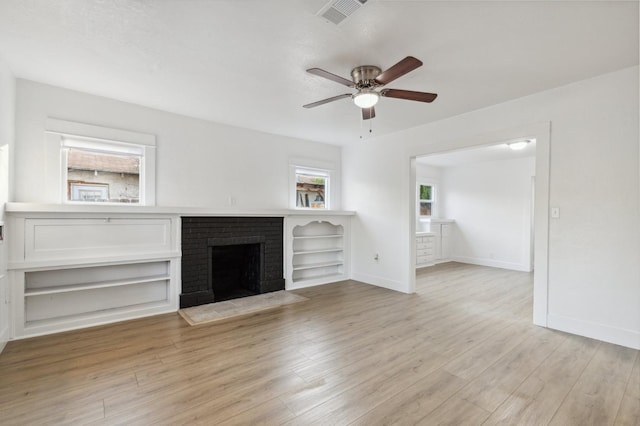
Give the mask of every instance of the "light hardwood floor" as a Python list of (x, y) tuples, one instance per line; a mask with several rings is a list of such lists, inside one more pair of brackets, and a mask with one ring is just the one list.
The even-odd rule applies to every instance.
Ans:
[(311, 300), (235, 321), (190, 327), (176, 313), (78, 331), (9, 343), (0, 357), (0, 425), (73, 424), (123, 424), (290, 425), (475, 424), (577, 425), (640, 424), (640, 359), (638, 351), (532, 326), (532, 274), (453, 263), (426, 269), (418, 274), (417, 294), (406, 295), (352, 281), (295, 291)]

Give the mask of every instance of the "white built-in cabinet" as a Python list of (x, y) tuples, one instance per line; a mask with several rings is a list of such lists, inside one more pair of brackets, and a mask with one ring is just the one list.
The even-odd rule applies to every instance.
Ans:
[(286, 258), (286, 289), (292, 289), (349, 279), (349, 216), (292, 216), (286, 218), (285, 236)]
[(431, 234), (423, 233), (419, 233), (416, 237), (416, 267), (419, 268), (433, 265), (435, 261), (435, 235)]
[[(13, 203), (7, 208), (9, 253), (8, 276), (10, 285), (11, 337), (19, 339), (147, 316), (177, 311), (181, 284), (181, 235), (180, 216), (185, 215), (201, 215), (232, 216), (229, 212), (218, 213), (200, 209), (186, 209), (178, 210), (149, 207), (99, 206), (66, 206)], [(351, 212), (328, 212), (320, 215), (307, 212), (276, 211), (256, 215), (284, 217), (284, 269), (287, 290), (349, 279), (349, 244)]]
[(455, 222), (449, 219), (431, 219), (429, 226), (429, 232), (420, 232), (416, 234), (416, 267), (419, 268), (449, 261), (452, 255), (453, 233)]
[(9, 269), (12, 285), (13, 336), (17, 338), (39, 335), (172, 311), (176, 311), (180, 264), (178, 216), (161, 216), (77, 214), (50, 214), (12, 214), (10, 218), (11, 242)]
[(436, 248), (436, 261), (441, 262), (448, 261), (451, 256), (452, 248), (452, 236), (453, 224), (452, 222), (432, 221), (431, 226), (431, 232), (433, 232), (435, 236)]

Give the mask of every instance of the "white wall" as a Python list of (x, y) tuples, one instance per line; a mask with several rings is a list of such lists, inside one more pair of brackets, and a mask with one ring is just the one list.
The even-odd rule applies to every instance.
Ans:
[(452, 260), (468, 263), (525, 271), (531, 271), (531, 218), (532, 178), (535, 174), (535, 157), (467, 164), (462, 166), (442, 168), (442, 190), (439, 198), (441, 210), (446, 218), (455, 219), (452, 249)]
[[(640, 349), (640, 215), (638, 70), (637, 66), (390, 135), (351, 144), (343, 149), (343, 168), (344, 208), (358, 211), (352, 244), (353, 276), (364, 281), (410, 292), (413, 272), (409, 261), (411, 249), (410, 194), (413, 189), (411, 157), (488, 143), (494, 134), (516, 134), (536, 123), (551, 122), (549, 203), (561, 209), (561, 217), (550, 221), (548, 256), (548, 326)], [(377, 249), (384, 253), (376, 264), (369, 255)], [(430, 106), (437, 109), (437, 101)]]
[[(6, 63), (0, 57), (0, 205), (10, 201), (12, 196), (12, 184), (11, 173), (13, 169), (12, 160), (14, 142), (15, 83), (15, 78)], [(9, 299), (7, 269), (8, 254), (6, 238), (10, 238), (5, 227), (5, 241), (0, 242), (0, 352), (4, 347), (10, 335), (9, 305), (6, 303)], [(0, 212), (0, 221), (5, 222), (4, 208)]]
[[(47, 145), (44, 133), (45, 121), (47, 117), (156, 135), (157, 146), (156, 205), (161, 206), (178, 206), (201, 207), (224, 210), (257, 210), (289, 208), (289, 159), (308, 159), (335, 167), (336, 174), (332, 176), (332, 208), (340, 209), (340, 175), (341, 147), (294, 139), (200, 120), (70, 90), (18, 79), (16, 107), (16, 185), (15, 202), (59, 203), (59, 194), (41, 191), (48, 179), (59, 174), (59, 161), (51, 161), (59, 147)], [(234, 205), (229, 205), (229, 196), (234, 199)]]

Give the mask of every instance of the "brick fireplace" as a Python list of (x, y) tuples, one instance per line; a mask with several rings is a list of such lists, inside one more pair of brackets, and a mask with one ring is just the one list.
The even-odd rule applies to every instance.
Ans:
[(180, 295), (180, 307), (182, 308), (285, 289), (285, 282), (283, 275), (283, 217), (182, 217), (182, 291)]

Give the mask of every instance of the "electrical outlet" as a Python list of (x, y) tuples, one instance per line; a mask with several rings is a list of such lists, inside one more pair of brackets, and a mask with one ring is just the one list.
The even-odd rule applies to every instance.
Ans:
[(377, 252), (374, 256), (374, 259), (376, 262), (379, 261), (379, 256)]

